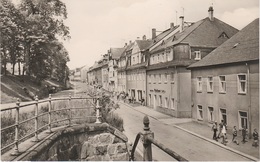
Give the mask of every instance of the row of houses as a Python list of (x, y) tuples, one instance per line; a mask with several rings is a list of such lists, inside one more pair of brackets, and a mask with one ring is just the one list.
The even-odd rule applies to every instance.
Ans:
[(106, 54), (89, 69), (88, 74), (88, 78), (89, 84), (99, 86), (106, 90), (119, 93), (122, 92), (128, 93), (129, 97), (138, 102), (144, 101), (147, 106), (156, 110), (175, 117), (182, 118), (193, 118), (206, 123), (219, 122), (223, 119), (230, 127), (236, 125), (240, 130), (244, 126), (252, 132), (253, 128), (259, 128), (259, 30), (259, 19), (255, 20), (240, 31), (220, 20), (214, 17), (214, 12), (213, 7), (209, 7), (207, 17), (194, 23), (184, 21), (184, 16), (180, 16), (180, 22), (178, 26), (171, 23), (169, 29), (157, 34), (157, 29), (152, 29), (152, 38), (148, 39), (144, 36), (140, 39), (127, 43), (122, 48), (110, 48)]

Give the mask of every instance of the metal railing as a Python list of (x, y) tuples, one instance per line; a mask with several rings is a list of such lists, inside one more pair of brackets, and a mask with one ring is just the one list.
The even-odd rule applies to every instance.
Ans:
[[(20, 101), (21, 100), (17, 99), (16, 106), (12, 107), (4, 108), (1, 109), (1, 114), (2, 112), (11, 111), (15, 110), (15, 123), (11, 125), (9, 125), (3, 128), (1, 128), (1, 133), (8, 129), (15, 127), (14, 138), (14, 142), (11, 143), (1, 148), (1, 153), (6, 150), (12, 146), (14, 146), (14, 151), (10, 154), (16, 156), (22, 154), (19, 150), (19, 143), (25, 139), (26, 139), (34, 135), (33, 141), (36, 142), (40, 141), (38, 137), (39, 131), (42, 130), (47, 127), (48, 131), (48, 133), (52, 133), (52, 125), (59, 122), (68, 121), (67, 127), (72, 125), (72, 120), (77, 120), (89, 118), (96, 118), (95, 124), (96, 123), (101, 123), (100, 118), (101, 118), (100, 111), (99, 97), (71, 97), (71, 94), (69, 97), (57, 98), (52, 98), (50, 94), (48, 100), (38, 100), (37, 96), (35, 97), (35, 101), (32, 103), (27, 104), (23, 105), (20, 105)], [(34, 119), (34, 130), (32, 133), (28, 134), (23, 137), (19, 138), (19, 127), (23, 124), (30, 121)], [(24, 109), (29, 106), (33, 106), (34, 104), (34, 116), (28, 119), (19, 122), (19, 118), (21, 114), (19, 112), (23, 107)], [(94, 108), (96, 113), (95, 112), (95, 116), (73, 117), (72, 116), (72, 110), (87, 109), (91, 109), (89, 108)], [(52, 121), (52, 114), (59, 111), (63, 111), (65, 110), (68, 114), (68, 118), (63, 119), (54, 121)], [(73, 107), (71, 103), (72, 100), (85, 100), (91, 104), (93, 106), (81, 107)], [(54, 110), (53, 107), (53, 101), (68, 101), (68, 108), (63, 108)], [(44, 115), (48, 115), (48, 124), (46, 124), (39, 128), (39, 117), (44, 116)], [(46, 112), (39, 114), (39, 104), (42, 103), (47, 103), (48, 107), (48, 112)]]
[(179, 161), (188, 161), (188, 160), (178, 154), (157, 141), (158, 140), (154, 139), (154, 133), (150, 130), (149, 123), (150, 125), (148, 116), (145, 116), (143, 120), (144, 127), (144, 131), (143, 133), (139, 132), (137, 135), (133, 145), (132, 148), (130, 156), (130, 161), (134, 161), (135, 159), (134, 154), (138, 143), (140, 138), (142, 139), (143, 147), (143, 161), (153, 161), (152, 156), (152, 144), (153, 144), (169, 155), (175, 159)]

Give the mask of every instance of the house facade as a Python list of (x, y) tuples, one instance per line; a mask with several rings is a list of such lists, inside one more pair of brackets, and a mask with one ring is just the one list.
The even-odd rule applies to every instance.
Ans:
[(129, 42), (129, 45), (125, 44), (124, 48), (125, 48), (121, 55), (119, 59), (117, 73), (118, 71), (118, 92), (122, 92), (126, 93), (127, 91), (127, 77), (126, 72), (127, 62), (126, 51), (127, 51), (132, 47), (133, 43), (131, 42)]
[(127, 92), (132, 99), (136, 102), (141, 102), (141, 100), (145, 100), (146, 98), (146, 67), (147, 63), (146, 59), (146, 55), (145, 53), (147, 48), (151, 45), (152, 41), (150, 40), (146, 40), (146, 36), (143, 36), (143, 40), (138, 40), (134, 41), (132, 47), (126, 50), (127, 65), (126, 70), (126, 72)]
[(111, 92), (118, 92), (118, 76), (117, 72), (119, 59), (123, 52), (124, 52), (124, 48), (110, 48), (110, 50), (108, 52), (109, 60), (108, 65), (109, 81), (108, 90)]
[(213, 9), (211, 6), (208, 11), (210, 16), (194, 23), (185, 23), (183, 15), (180, 18), (180, 25), (174, 29), (173, 34), (163, 39), (155, 46), (148, 51), (150, 52), (149, 59), (149, 65), (147, 69), (147, 105), (159, 111), (175, 117), (191, 117), (191, 71), (185, 68), (201, 59), (229, 38), (235, 34), (238, 30), (213, 17)]
[(236, 126), (240, 131), (244, 126), (249, 130), (250, 136), (254, 128), (259, 128), (259, 19), (256, 19), (208, 55), (200, 61), (188, 67), (191, 71), (192, 85), (192, 118), (193, 118), (206, 123), (210, 123), (214, 121), (220, 122), (222, 120), (227, 123), (228, 127)]

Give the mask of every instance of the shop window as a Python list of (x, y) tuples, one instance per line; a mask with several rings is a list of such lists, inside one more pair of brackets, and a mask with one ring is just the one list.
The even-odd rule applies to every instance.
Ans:
[(165, 97), (165, 107), (168, 108), (168, 99), (169, 98)]
[(171, 98), (171, 108), (174, 109), (175, 109), (174, 102), (174, 98)]

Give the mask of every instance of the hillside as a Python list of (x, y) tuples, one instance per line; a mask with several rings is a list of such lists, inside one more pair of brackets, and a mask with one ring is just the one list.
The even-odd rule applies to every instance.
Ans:
[[(47, 97), (49, 93), (53, 93), (64, 88), (62, 85), (57, 82), (49, 80), (47, 80), (37, 84), (34, 78), (33, 77), (25, 76), (16, 76), (8, 75), (6, 76), (1, 76), (1, 104), (6, 103), (16, 102), (18, 97), (21, 101), (28, 101), (33, 100), (35, 95), (36, 95), (41, 99)], [(53, 86), (54, 87), (56, 88), (54, 90)]]

